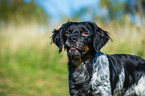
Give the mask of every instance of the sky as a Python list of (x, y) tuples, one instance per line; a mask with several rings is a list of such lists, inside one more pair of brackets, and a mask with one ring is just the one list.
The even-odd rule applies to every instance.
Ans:
[[(51, 17), (53, 17), (51, 21), (53, 21), (53, 23), (57, 23), (60, 19), (60, 16), (63, 15), (68, 15), (66, 16), (71, 17), (72, 12), (75, 11), (79, 10), (80, 8), (90, 6), (94, 4), (98, 4), (100, 0), (37, 0), (37, 3), (41, 6), (43, 7), (46, 12), (47, 13), (51, 15)], [(27, 0), (25, 1), (29, 1), (31, 0)]]

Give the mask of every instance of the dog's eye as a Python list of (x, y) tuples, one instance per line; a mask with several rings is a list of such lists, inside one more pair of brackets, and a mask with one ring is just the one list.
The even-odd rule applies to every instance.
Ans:
[(84, 36), (88, 36), (90, 34), (82, 28), (81, 27), (80, 31), (83, 37)]
[(70, 34), (70, 32), (68, 31), (64, 34), (67, 36), (71, 35)]
[(84, 32), (83, 31), (82, 36), (88, 36), (90, 34), (88, 32)]

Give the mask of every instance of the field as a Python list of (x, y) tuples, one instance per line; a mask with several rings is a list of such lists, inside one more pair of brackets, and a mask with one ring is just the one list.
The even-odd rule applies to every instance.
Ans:
[[(50, 44), (51, 42), (51, 37), (53, 28), (58, 28), (58, 26), (50, 26), (46, 28), (41, 27), (36, 24), (29, 24), (17, 25), (9, 24), (9, 25), (1, 27), (0, 28), (0, 96), (68, 96), (69, 91), (68, 90), (68, 79), (67, 60), (67, 56), (65, 51), (59, 54), (58, 49), (54, 44)], [(108, 31), (112, 39), (107, 44), (102, 50), (104, 52), (108, 54), (120, 53), (124, 53), (136, 55), (140, 56), (145, 59), (145, 25), (142, 25), (142, 27), (137, 26), (128, 22), (123, 25), (119, 25), (118, 23), (112, 23), (109, 25), (98, 24), (104, 29)]]

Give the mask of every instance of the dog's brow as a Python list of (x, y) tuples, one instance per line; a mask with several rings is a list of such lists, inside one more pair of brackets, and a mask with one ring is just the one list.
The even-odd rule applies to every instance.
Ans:
[(83, 31), (85, 29), (81, 28), (80, 31)]
[(72, 31), (72, 28), (69, 28), (69, 31)]

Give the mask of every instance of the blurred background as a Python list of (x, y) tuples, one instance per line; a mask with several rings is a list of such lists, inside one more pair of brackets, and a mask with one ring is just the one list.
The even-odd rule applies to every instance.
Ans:
[(69, 20), (72, 21), (91, 21), (96, 22), (98, 26), (109, 32), (109, 33), (112, 38), (102, 50), (104, 52), (108, 54), (119, 53), (123, 53), (136, 55), (140, 56), (145, 59), (145, 0), (0, 0), (0, 96), (69, 96), (68, 85), (67, 55), (65, 51), (59, 54), (58, 49), (54, 44), (50, 44), (52, 40), (51, 41), (52, 32), (55, 28), (59, 28), (61, 25)]

